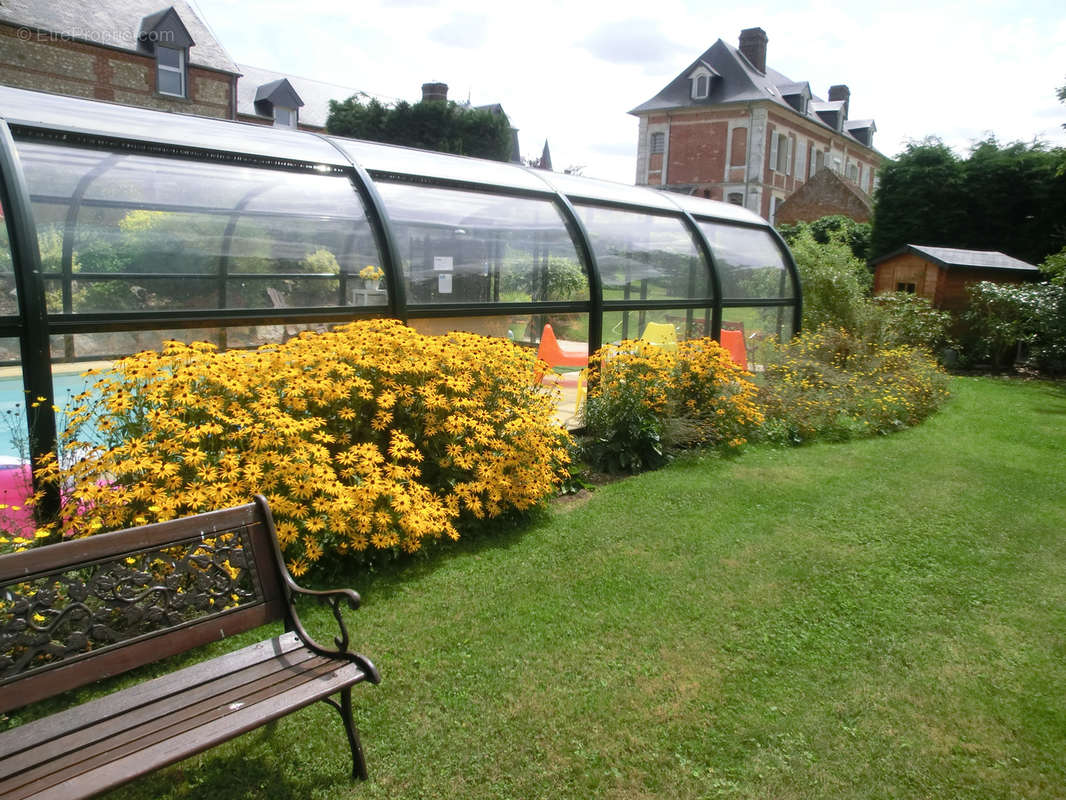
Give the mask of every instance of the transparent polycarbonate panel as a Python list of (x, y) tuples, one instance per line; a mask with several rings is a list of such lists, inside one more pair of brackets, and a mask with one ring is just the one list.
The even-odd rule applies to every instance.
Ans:
[(500, 338), (506, 338), (518, 344), (534, 347), (538, 346), (547, 325), (551, 325), (553, 332), (561, 347), (571, 352), (584, 352), (587, 356), (588, 344), (588, 314), (580, 312), (568, 313), (536, 314), (520, 314), (516, 315), (414, 318), (407, 321), (410, 326), (424, 335), (441, 335), (453, 331), (462, 331)]
[(18, 313), (17, 297), (14, 276), (13, 258), (7, 225), (10, 218), (6, 208), (0, 205), (0, 315), (12, 315)]
[[(13, 477), (5, 471), (29, 456), (26, 406), (26, 399), (20, 362), (21, 358), (20, 343), (17, 338), (0, 338), (0, 479)], [(15, 499), (8, 486), (7, 498), (0, 496), (0, 503), (12, 503)], [(0, 495), (4, 494), (4, 485), (10, 481), (0, 480)], [(0, 536), (3, 536), (3, 518), (0, 512)]]
[(676, 193), (668, 193), (670, 198), (682, 208), (697, 217), (709, 217), (724, 220), (766, 225), (766, 221), (753, 212), (741, 206), (691, 195)]
[(559, 173), (539, 171), (535, 173), (558, 191), (576, 200), (600, 200), (674, 212), (678, 210), (673, 194), (649, 188)]
[(287, 308), (357, 304), (347, 287), (361, 281), (359, 271), (380, 269), (380, 256), (358, 195), (346, 176), (266, 169), (28, 143), (18, 146), (33, 200), (50, 313), (165, 310), (179, 308)]
[(785, 263), (784, 256), (775, 239), (769, 231), (704, 221), (700, 221), (699, 225), (709, 242), (719, 271), (723, 299), (782, 299), (795, 297), (795, 287)]
[(200, 148), (327, 165), (347, 167), (348, 163), (330, 144), (310, 133), (174, 113), (157, 111), (4, 87), (0, 87), (0, 108), (9, 123), (62, 130), (71, 130), (124, 139), (135, 139), (179, 146)]
[(549, 200), (395, 183), (378, 183), (378, 189), (383, 199), (402, 261), (408, 304), (580, 301), (589, 299), (587, 274), (579, 258), (568, 228), (554, 203)]
[(330, 138), (338, 145), (358, 164), (370, 172), (408, 175), (544, 192), (549, 188), (539, 179), (519, 166), (504, 162), (451, 155), (416, 149), (341, 138)]
[(671, 300), (709, 298), (712, 293), (708, 267), (701, 256), (693, 237), (681, 218), (633, 211), (579, 204), (575, 207), (590, 237), (602, 283), (604, 300), (661, 300), (667, 303)]
[(750, 367), (758, 371), (764, 361), (762, 353), (771, 341), (787, 342), (793, 335), (793, 306), (755, 306), (749, 307), (723, 308), (722, 331), (732, 330), (739, 332), (745, 344)]
[(673, 330), (673, 341), (679, 341), (707, 336), (711, 328), (711, 308), (639, 310), (606, 310), (603, 314), (603, 340), (605, 344), (616, 343), (625, 339), (644, 339), (656, 343), (668, 343), (671, 335), (663, 326), (667, 326)]

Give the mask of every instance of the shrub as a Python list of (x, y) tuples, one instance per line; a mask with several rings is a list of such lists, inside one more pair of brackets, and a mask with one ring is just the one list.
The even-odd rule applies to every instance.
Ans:
[(914, 425), (933, 413), (947, 397), (947, 378), (926, 350), (906, 346), (884, 347), (866, 341), (842, 329), (824, 326), (815, 331), (804, 333), (787, 343), (768, 348), (760, 399), (767, 421), (762, 431), (769, 440), (799, 444), (819, 438), (839, 441), (866, 435), (891, 432)]
[(831, 236), (827, 244), (818, 243), (809, 230), (804, 229), (791, 241), (791, 249), (799, 271), (803, 293), (803, 328), (812, 330), (824, 324), (858, 330), (863, 324), (869, 308), (868, 295), (871, 284), (871, 276), (864, 263), (855, 257), (846, 243), (838, 236)]
[(727, 351), (710, 338), (683, 341), (673, 353), (642, 340), (628, 340), (602, 348), (592, 355), (587, 373), (589, 390), (584, 412), (587, 438), (584, 456), (594, 467), (610, 472), (636, 472), (661, 466), (674, 448), (696, 445), (736, 448), (745, 443), (748, 432), (763, 421), (754, 401), (757, 393), (748, 373), (733, 363)]
[[(47, 462), (43, 474), (66, 487), (61, 518), (50, 527), (55, 532), (74, 536), (175, 517), (244, 502), (256, 491), (266, 494), (277, 517), (279, 540), (295, 575), (326, 556), (419, 550), (428, 541), (457, 538), (464, 521), (527, 510), (556, 489), (567, 460), (568, 435), (555, 422), (553, 397), (534, 381), (538, 366), (533, 353), (503, 340), (462, 333), (425, 337), (391, 319), (352, 323), (327, 334), (306, 333), (282, 345), (217, 353), (211, 344), (169, 342), (161, 352), (146, 352), (121, 360), (95, 384), (101, 400), (78, 410), (64, 436), (66, 447), (80, 447), (86, 456), (67, 469)], [(104, 441), (77, 441), (77, 429), (92, 419)]]
[(949, 329), (952, 322), (951, 313), (934, 308), (927, 298), (904, 292), (892, 292), (875, 296), (873, 300), (873, 311), (867, 321), (867, 336), (880, 344), (890, 346), (901, 345), (924, 348), (935, 354), (950, 345)]
[(669, 405), (670, 380), (675, 358), (664, 349), (640, 340), (624, 340), (617, 345), (602, 347), (590, 357), (587, 378), (588, 392), (583, 414), (587, 438), (584, 450), (585, 457), (594, 468), (609, 472), (636, 472), (661, 466), (668, 458), (663, 440)]

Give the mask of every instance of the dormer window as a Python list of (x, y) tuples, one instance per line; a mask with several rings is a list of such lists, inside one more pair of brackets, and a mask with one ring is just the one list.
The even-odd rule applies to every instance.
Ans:
[(688, 76), (690, 81), (691, 87), (690, 91), (692, 99), (697, 100), (704, 100), (708, 98), (710, 94), (712, 79), (719, 74), (706, 64), (701, 62)]
[(142, 48), (155, 57), (157, 65), (157, 78), (156, 89), (159, 94), (183, 98), (188, 96), (188, 83), (187, 72), (189, 48), (195, 43), (173, 6), (145, 17), (142, 21), (139, 36), (139, 43)]
[(156, 44), (157, 74), (157, 91), (162, 94), (180, 97), (186, 97), (186, 66), (185, 51)]
[(278, 127), (297, 128), (299, 108), (305, 104), (288, 79), (282, 78), (257, 87), (254, 104), (258, 113), (265, 117), (273, 119), (273, 126)]
[(275, 127), (288, 127), (293, 128), (297, 127), (298, 117), (298, 110), (294, 108), (290, 108), (276, 105), (273, 109)]

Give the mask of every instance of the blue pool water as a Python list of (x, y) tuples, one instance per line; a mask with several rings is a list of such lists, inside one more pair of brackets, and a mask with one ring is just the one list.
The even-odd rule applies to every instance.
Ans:
[[(0, 378), (0, 460), (19, 458), (24, 455), (19, 449), (14, 431), (21, 431), (20, 438), (25, 439), (26, 421), (26, 400), (21, 375)], [(57, 374), (53, 375), (56, 405), (61, 408), (69, 404), (72, 398), (89, 388), (99, 378), (85, 378), (78, 372)], [(61, 413), (57, 418), (57, 424), (62, 427), (63, 421)], [(34, 398), (30, 398), (31, 404)]]

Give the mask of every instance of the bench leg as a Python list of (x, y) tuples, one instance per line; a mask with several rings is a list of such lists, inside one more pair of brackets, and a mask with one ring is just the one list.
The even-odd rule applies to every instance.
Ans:
[(352, 779), (368, 780), (367, 768), (358, 733), (353, 720), (351, 693), (351, 686), (340, 691), (341, 702), (339, 704), (331, 698), (325, 698), (324, 701), (336, 709), (342, 718), (344, 724), (352, 754), (353, 766)]

